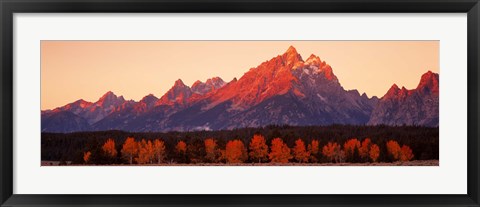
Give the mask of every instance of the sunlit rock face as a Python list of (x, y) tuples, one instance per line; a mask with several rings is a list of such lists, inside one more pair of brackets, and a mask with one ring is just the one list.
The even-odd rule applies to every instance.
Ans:
[[(393, 85), (381, 100), (376, 97), (369, 98), (364, 92), (361, 96), (357, 90), (346, 90), (342, 87), (331, 66), (312, 53), (305, 61), (292, 45), (284, 53), (262, 63), (256, 67), (249, 69), (242, 77), (226, 82), (217, 76), (204, 81), (196, 81), (190, 88), (179, 78), (164, 95), (158, 98), (150, 94), (137, 102), (131, 100), (127, 101), (111, 92), (107, 93), (94, 103), (80, 100), (59, 108), (42, 112), (42, 131), (68, 132), (75, 131), (102, 130), (151, 131), (170, 131), (230, 129), (244, 127), (256, 127), (270, 125), (315, 125), (348, 124), (360, 125), (369, 124), (375, 125), (380, 124), (395, 125), (410, 124), (433, 126), (438, 126), (438, 74), (429, 72), (422, 76), (420, 83), (416, 89), (410, 90)], [(69, 112), (70, 114), (54, 115), (62, 112)], [(63, 122), (61, 119), (70, 119)]]

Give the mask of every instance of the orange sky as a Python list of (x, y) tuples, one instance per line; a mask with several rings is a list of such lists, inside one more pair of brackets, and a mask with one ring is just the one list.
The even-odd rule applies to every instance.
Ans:
[(429, 70), (439, 73), (439, 41), (434, 41), (41, 41), (41, 110), (54, 108), (81, 99), (94, 102), (107, 91), (111, 91), (128, 99), (138, 100), (151, 93), (159, 98), (180, 78), (189, 86), (197, 80), (204, 81), (211, 77), (218, 76), (228, 82), (235, 77), (239, 78), (252, 67), (256, 67), (261, 63), (285, 52), (290, 45), (294, 46), (305, 60), (312, 52), (331, 65), (342, 86), (347, 89), (357, 89), (361, 93), (366, 92), (368, 96), (383, 96), (393, 83), (408, 89), (415, 88), (422, 74)]

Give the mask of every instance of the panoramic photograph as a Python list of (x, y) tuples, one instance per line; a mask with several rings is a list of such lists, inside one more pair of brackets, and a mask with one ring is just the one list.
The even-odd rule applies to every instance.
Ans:
[(41, 41), (41, 166), (290, 166), (439, 166), (439, 41)]

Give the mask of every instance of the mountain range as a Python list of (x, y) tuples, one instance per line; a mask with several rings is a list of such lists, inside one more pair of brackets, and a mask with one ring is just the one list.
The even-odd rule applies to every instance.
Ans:
[(97, 101), (93, 103), (81, 99), (61, 107), (41, 112), (41, 124), (42, 132), (63, 132), (113, 130), (136, 131), (140, 132), (151, 131), (175, 131), (231, 129), (246, 127), (259, 127), (269, 125), (329, 125), (333, 124), (370, 125), (418, 125), (436, 127), (439, 123), (439, 75), (430, 71), (423, 75), (417, 88), (410, 90), (393, 85), (382, 98), (373, 97), (369, 98), (365, 93), (361, 94), (356, 90), (344, 90), (329, 64), (312, 54), (305, 61), (292, 45), (285, 53), (262, 63), (244, 74), (241, 78), (226, 82), (219, 77), (214, 77), (203, 82), (197, 80), (191, 87), (186, 85), (179, 78), (162, 97), (158, 98), (151, 94), (146, 96), (139, 101), (127, 100), (109, 91)]

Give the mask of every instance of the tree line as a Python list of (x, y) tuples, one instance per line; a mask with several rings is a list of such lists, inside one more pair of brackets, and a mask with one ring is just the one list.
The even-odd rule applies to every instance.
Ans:
[[(248, 145), (244, 144), (241, 140), (231, 140), (227, 142), (225, 149), (219, 148), (215, 139), (211, 138), (205, 139), (203, 147), (199, 150), (198, 146), (189, 147), (184, 141), (180, 141), (176, 144), (174, 149), (176, 156), (171, 158), (171, 160), (166, 160), (166, 150), (165, 143), (161, 139), (136, 141), (134, 137), (128, 137), (123, 144), (119, 154), (117, 150), (113, 139), (108, 139), (101, 147), (103, 157), (109, 160), (108, 164), (116, 164), (115, 160), (123, 159), (123, 163), (134, 164), (189, 163), (226, 163), (226, 164), (251, 162), (256, 163), (262, 163), (266, 162), (275, 163), (287, 163), (291, 162), (304, 163), (316, 163), (323, 158), (329, 162), (339, 163), (346, 162), (358, 163), (359, 162), (377, 162), (380, 155), (380, 149), (378, 145), (371, 142), (371, 139), (367, 138), (361, 141), (356, 138), (349, 139), (342, 146), (334, 142), (329, 142), (321, 148), (318, 140), (312, 140), (307, 146), (302, 139), (297, 139), (293, 148), (288, 147), (281, 138), (274, 138), (268, 147), (265, 137), (259, 134), (255, 134)], [(389, 140), (386, 145), (388, 155), (392, 161), (409, 161), (415, 158), (410, 147), (406, 145), (400, 146), (397, 141)], [(83, 157), (84, 164), (94, 164), (91, 159), (92, 155), (91, 151), (85, 151)]]
[[(151, 133), (134, 133), (118, 131), (71, 133), (70, 134), (42, 133), (42, 160), (51, 160), (70, 161), (74, 164), (158, 164), (181, 163), (279, 163), (296, 162), (300, 163), (381, 162), (407, 161), (414, 159), (438, 159), (438, 128), (417, 127), (361, 126), (298, 127), (284, 126), (267, 126), (269, 127), (214, 131)], [(360, 136), (342, 137), (359, 133)]]

